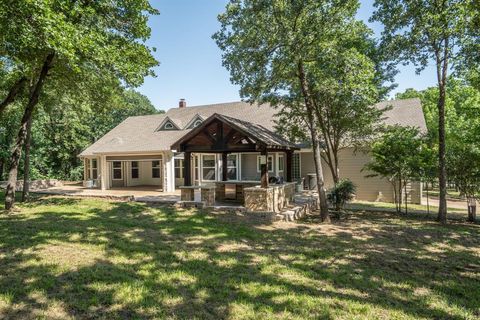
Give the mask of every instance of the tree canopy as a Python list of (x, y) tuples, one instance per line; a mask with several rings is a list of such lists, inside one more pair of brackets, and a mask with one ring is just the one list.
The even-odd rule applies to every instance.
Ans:
[[(369, 60), (366, 52), (371, 46), (368, 28), (354, 17), (359, 6), (358, 0), (341, 1), (337, 0), (321, 1), (249, 0), (245, 1), (233, 0), (228, 4), (225, 12), (218, 17), (222, 28), (213, 36), (223, 53), (223, 63), (230, 72), (232, 82), (239, 85), (241, 96), (251, 101), (267, 102), (280, 108), (290, 119), (297, 117), (307, 130), (313, 148), (320, 200), (324, 205), (323, 212), (327, 211), (320, 160), (320, 143), (321, 129), (317, 126), (325, 108), (320, 107), (339, 101), (354, 108), (352, 95), (358, 95), (363, 104), (367, 105), (375, 100), (377, 87), (381, 77), (375, 73), (375, 59)], [(368, 83), (364, 86), (359, 85), (352, 90), (356, 80)], [(339, 83), (338, 79), (343, 79), (344, 83)]]
[(446, 88), (449, 71), (452, 66), (458, 72), (463, 66), (468, 65), (470, 71), (474, 66), (474, 59), (470, 59), (476, 46), (472, 45), (478, 42), (480, 35), (479, 30), (474, 28), (478, 20), (478, 5), (475, 0), (447, 0), (443, 1), (423, 0), (376, 0), (374, 4), (375, 10), (371, 19), (382, 23), (384, 27), (382, 34), (382, 42), (383, 50), (393, 61), (412, 63), (417, 67), (417, 72), (421, 72), (430, 62), (434, 61), (439, 90), (437, 102), (438, 116), (438, 155), (440, 196), (438, 218), (440, 222), (445, 223), (447, 215), (446, 188), (446, 170), (445, 111)]
[(148, 16), (157, 12), (147, 0), (131, 1), (120, 0), (107, 2), (46, 0), (48, 1), (7, 0), (0, 3), (0, 54), (3, 71), (12, 74), (12, 84), (8, 92), (11, 92), (20, 79), (25, 78), (30, 84), (23, 114), (9, 164), (10, 168), (5, 204), (6, 209), (11, 209), (14, 202), (14, 195), (18, 168), (24, 143), (28, 135), (29, 125), (38, 102), (42, 100), (45, 90), (65, 94), (71, 92), (76, 101), (74, 105), (79, 106), (84, 102), (105, 100), (121, 91), (124, 86), (139, 86), (146, 75), (153, 75), (152, 67), (158, 64), (151, 53), (151, 49), (145, 45), (145, 41), (150, 35), (150, 29), (147, 24)]

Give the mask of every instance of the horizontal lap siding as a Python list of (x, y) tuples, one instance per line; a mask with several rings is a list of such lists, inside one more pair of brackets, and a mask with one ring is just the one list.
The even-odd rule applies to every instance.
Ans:
[[(348, 178), (357, 186), (356, 199), (367, 201), (374, 201), (377, 199), (379, 192), (382, 192), (384, 201), (393, 202), (393, 189), (391, 184), (386, 180), (378, 177), (368, 178), (364, 177), (371, 173), (367, 171), (361, 171), (370, 160), (370, 156), (362, 151), (358, 151), (355, 153), (353, 147), (340, 151), (339, 158), (339, 168), (340, 178)], [(309, 173), (315, 173), (315, 170), (312, 152), (307, 152), (305, 153), (301, 153), (301, 174), (303, 178)], [(326, 162), (322, 160), (322, 166), (324, 175), (326, 189), (330, 188), (334, 185), (331, 172)]]

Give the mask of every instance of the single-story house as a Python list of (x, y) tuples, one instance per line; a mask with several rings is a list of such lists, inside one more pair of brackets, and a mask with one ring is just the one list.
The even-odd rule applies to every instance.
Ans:
[[(182, 98), (178, 107), (170, 109), (163, 114), (129, 117), (86, 149), (79, 155), (84, 162), (84, 184), (103, 189), (120, 188), (138, 186), (156, 186), (164, 192), (173, 192), (177, 188), (184, 185), (201, 185), (219, 181), (260, 181), (262, 177), (262, 163), (267, 165), (269, 176), (283, 177), (286, 181), (299, 181), (314, 172), (313, 152), (310, 148), (302, 148), (275, 133), (275, 118), (278, 111), (269, 105), (257, 105), (244, 102), (225, 103), (188, 107)], [(393, 188), (389, 182), (380, 178), (366, 178), (367, 172), (361, 170), (370, 159), (368, 152), (356, 151), (352, 149), (345, 149), (341, 152), (339, 169), (341, 178), (350, 178), (357, 186), (356, 198), (360, 200), (373, 201), (381, 199), (385, 201), (393, 201)], [(377, 108), (392, 107), (384, 113), (384, 123), (418, 127), (422, 132), (427, 130), (420, 99), (388, 100), (377, 104)], [(419, 203), (421, 198), (421, 183), (410, 185), (410, 197), (412, 203)], [(332, 186), (333, 182), (327, 165), (323, 162), (323, 169), (327, 189)]]

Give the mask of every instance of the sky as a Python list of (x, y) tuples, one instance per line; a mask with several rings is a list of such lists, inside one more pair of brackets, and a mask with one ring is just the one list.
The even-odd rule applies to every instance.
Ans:
[[(151, 4), (160, 11), (160, 15), (150, 17), (149, 25), (152, 30), (150, 39), (146, 42), (148, 46), (156, 48), (155, 57), (161, 64), (155, 68), (156, 77), (148, 77), (138, 91), (147, 96), (156, 108), (165, 110), (177, 106), (179, 99), (184, 98), (189, 106), (236, 101), (240, 100), (238, 86), (233, 85), (230, 81), (229, 72), (222, 66), (221, 51), (211, 37), (220, 27), (216, 17), (224, 10), (227, 0), (151, 0)], [(399, 65), (399, 73), (395, 79), (398, 86), (391, 94), (391, 96), (408, 88), (414, 88), (420, 90), (435, 85), (435, 73), (431, 65), (419, 75), (415, 75), (415, 67)], [(357, 17), (365, 21), (373, 30), (378, 37), (382, 29), (381, 24), (367, 22), (373, 10), (373, 0), (361, 0), (361, 5)]]

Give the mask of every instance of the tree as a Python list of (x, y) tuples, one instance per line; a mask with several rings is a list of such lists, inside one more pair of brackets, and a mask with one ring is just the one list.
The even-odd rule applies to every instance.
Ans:
[[(372, 172), (366, 177), (375, 177), (379, 176), (386, 179), (392, 184), (397, 212), (401, 212), (401, 208), (403, 201), (403, 197), (406, 196), (406, 188), (409, 182), (418, 177), (418, 173), (421, 167), (422, 159), (422, 148), (423, 144), (418, 128), (412, 127), (402, 127), (397, 125), (386, 128), (385, 133), (374, 142), (371, 148), (371, 152), (372, 160), (363, 168)], [(405, 197), (405, 204), (407, 200)]]
[[(321, 146), (324, 151), (321, 155), (322, 159), (328, 165), (335, 184), (340, 181), (339, 162), (339, 153), (345, 148), (362, 146), (372, 138), (379, 125), (381, 116), (384, 110), (377, 109), (374, 105), (380, 95), (380, 90), (379, 78), (373, 61), (367, 56), (367, 52), (361, 52), (364, 47), (368, 47), (372, 51), (373, 44), (367, 37), (368, 33), (366, 29), (358, 35), (356, 35), (358, 44), (353, 41), (345, 41), (334, 50), (330, 48), (331, 54), (321, 58), (322, 69), (316, 71), (315, 78), (315, 85), (312, 89), (318, 102), (315, 106), (315, 111), (318, 129), (323, 140)], [(283, 133), (296, 140), (301, 140), (306, 137), (300, 121), (305, 117), (300, 110), (290, 109), (284, 109), (279, 114), (278, 128)]]
[(424, 0), (376, 0), (374, 5), (376, 9), (371, 20), (380, 22), (385, 26), (382, 35), (382, 42), (386, 52), (396, 61), (411, 62), (417, 66), (417, 72), (421, 72), (433, 58), (435, 64), (439, 91), (437, 100), (438, 118), (438, 144), (440, 201), (438, 215), (438, 220), (442, 223), (446, 223), (447, 212), (446, 191), (446, 161), (445, 157), (446, 151), (445, 116), (446, 87), (449, 69), (453, 62), (458, 64), (463, 56), (455, 54), (463, 50), (467, 42), (475, 36), (470, 33), (468, 27), (479, 11), (471, 10), (474, 5), (474, 0), (446, 0), (442, 1)]
[(359, 5), (357, 0), (340, 1), (336, 0), (323, 1), (247, 0), (230, 0), (225, 12), (218, 17), (222, 28), (213, 36), (223, 53), (223, 63), (230, 72), (232, 81), (241, 86), (240, 95), (251, 101), (267, 102), (284, 110), (289, 108), (300, 115), (307, 128), (312, 146), (317, 178), (321, 217), (322, 221), (329, 220), (320, 155), (320, 133), (318, 129), (318, 117), (315, 110), (320, 101), (314, 90), (321, 85), (318, 75), (331, 51), (335, 51), (336, 43), (358, 29), (358, 23), (354, 18)]
[[(480, 127), (474, 128), (468, 127), (464, 127), (462, 131), (458, 131), (455, 137), (451, 137), (449, 142), (450, 146), (447, 153), (448, 174), (452, 182), (454, 182), (459, 191), (466, 197), (468, 206), (468, 221), (476, 222), (476, 202), (480, 197), (480, 140), (479, 136), (480, 132)], [(468, 125), (467, 121), (464, 125)]]
[(85, 1), (77, 1), (67, 2), (58, 0), (46, 1), (7, 0), (0, 3), (0, 54), (5, 61), (10, 61), (31, 83), (28, 98), (10, 161), (9, 179), (6, 192), (5, 207), (8, 211), (13, 207), (18, 167), (24, 142), (26, 138), (27, 126), (47, 83), (50, 88), (57, 88), (58, 92), (67, 91), (78, 92), (81, 97), (82, 90), (90, 92), (84, 98), (102, 95), (119, 88), (123, 85), (135, 86), (141, 84), (145, 75), (153, 75), (151, 68), (157, 64), (148, 47), (142, 43), (151, 34), (147, 24), (147, 15), (157, 13), (146, 0), (129, 2), (116, 2), (104, 3)]

